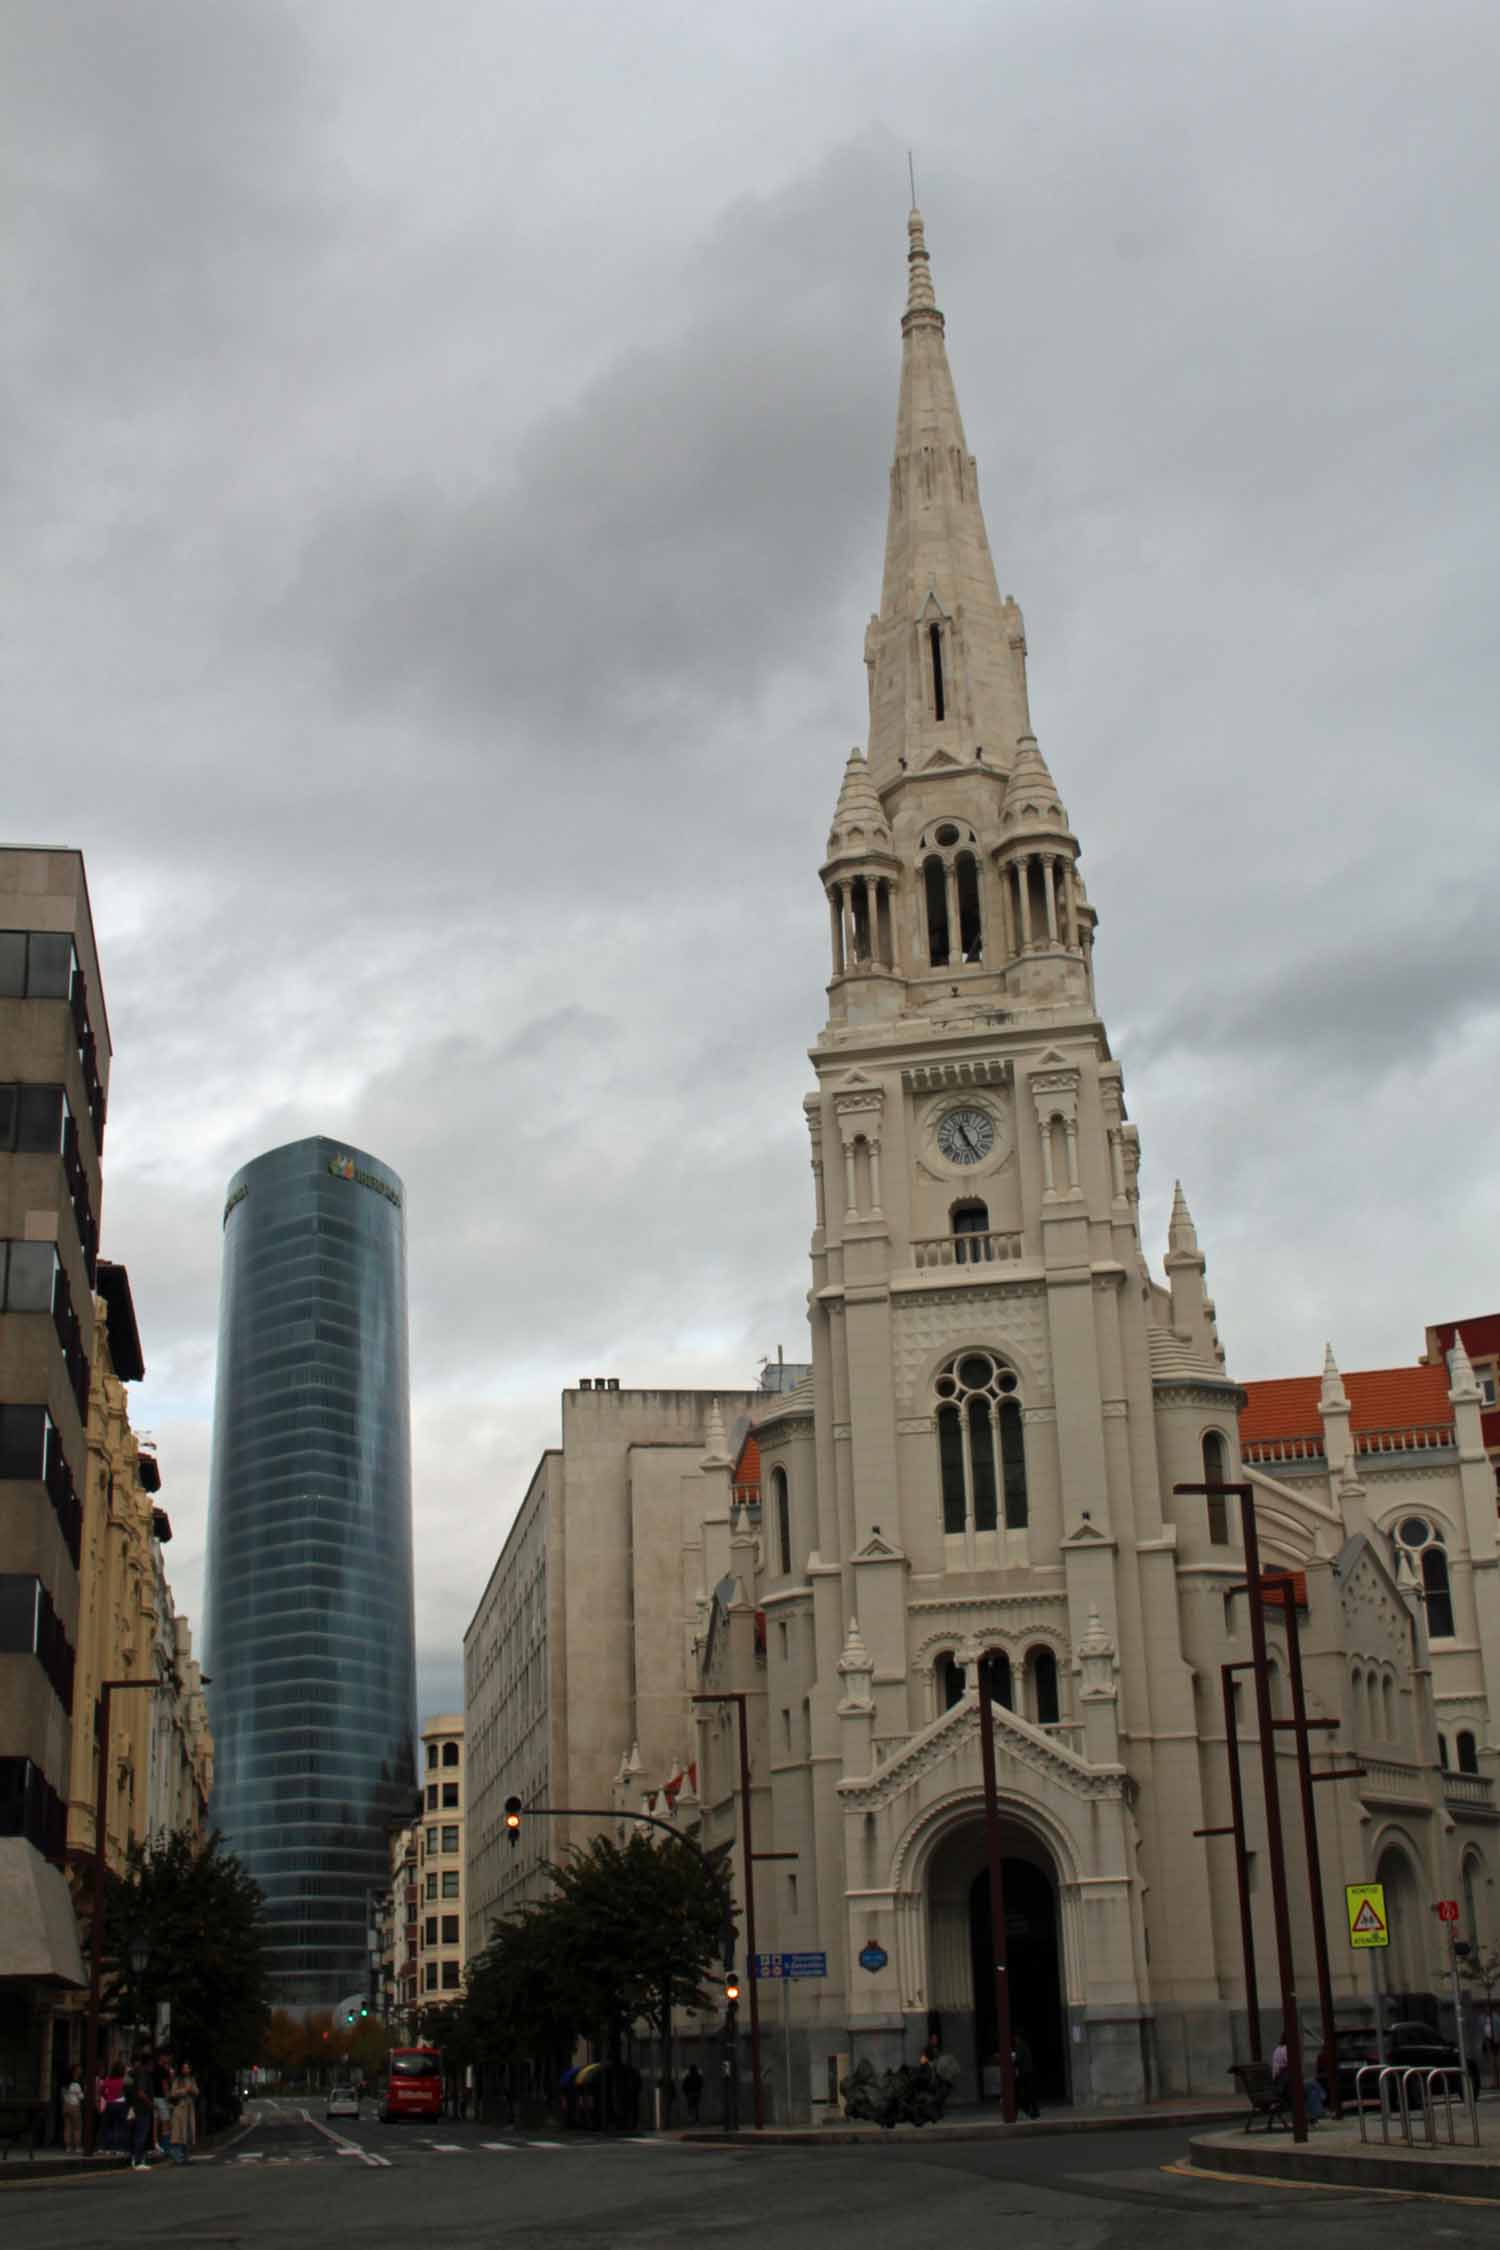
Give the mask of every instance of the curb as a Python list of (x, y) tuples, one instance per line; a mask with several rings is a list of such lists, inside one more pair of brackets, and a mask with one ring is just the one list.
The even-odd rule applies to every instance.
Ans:
[(1221, 2109), (1112, 2114), (1106, 2112), (1052, 2120), (958, 2124), (913, 2125), (905, 2122), (889, 2128), (870, 2125), (797, 2128), (747, 2128), (733, 2135), (720, 2128), (690, 2128), (672, 2137), (690, 2145), (732, 2150), (746, 2147), (911, 2146), (918, 2144), (1008, 2141), (1020, 2139), (1047, 2140), (1071, 2135), (1202, 2127), (1235, 2122), (1244, 2114), (1242, 2102)]
[(129, 2169), (131, 2160), (127, 2155), (111, 2154), (103, 2157), (78, 2158), (63, 2156), (45, 2156), (12, 2163), (9, 2159), (0, 2164), (0, 2189), (36, 2182), (99, 2177)]
[(1450, 2150), (1431, 2156), (1400, 2156), (1378, 2149), (1343, 2150), (1300, 2148), (1290, 2142), (1290, 2136), (1262, 2136), (1254, 2142), (1194, 2139), (1189, 2144), (1191, 2161), (1207, 2170), (1232, 2171), (1329, 2185), (1393, 2190), (1411, 2196), (1460, 2196), (1500, 2203), (1500, 2164), (1465, 2162), (1462, 2154)]

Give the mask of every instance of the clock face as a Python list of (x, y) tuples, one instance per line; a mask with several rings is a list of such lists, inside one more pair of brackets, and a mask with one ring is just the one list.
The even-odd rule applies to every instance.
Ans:
[(940, 1121), (937, 1131), (937, 1146), (942, 1155), (954, 1164), (965, 1166), (980, 1162), (992, 1152), (995, 1139), (994, 1121), (988, 1111), (975, 1107), (960, 1107), (948, 1111)]

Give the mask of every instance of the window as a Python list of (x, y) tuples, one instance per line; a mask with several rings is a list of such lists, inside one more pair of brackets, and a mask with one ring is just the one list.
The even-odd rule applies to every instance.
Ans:
[(438, 1987), (438, 1963), (429, 1961), (425, 1966), (424, 1975), (424, 1990), (435, 1991)]
[(791, 1534), (788, 1485), (785, 1473), (779, 1466), (771, 1473), (771, 1486), (777, 1533), (780, 1571), (784, 1575), (790, 1574), (792, 1566), (791, 1555)]
[(982, 1201), (973, 1200), (955, 1205), (951, 1215), (951, 1228), (954, 1241), (954, 1264), (986, 1262), (992, 1255), (988, 1208)]
[(976, 963), (982, 960), (982, 924), (978, 872), (976, 862), (972, 855), (963, 852), (955, 862), (956, 884), (959, 914), (959, 948), (961, 957), (965, 962)]
[(429, 1783), (426, 1790), (426, 1805), (428, 1810), (437, 1809), (438, 1801), (438, 1785)]
[(938, 1657), (935, 1668), (940, 1705), (944, 1711), (953, 1709), (963, 1699), (965, 1692), (965, 1673), (951, 1652), (946, 1652)]
[(64, 1123), (68, 1113), (65, 1096), (61, 1086), (29, 1084), (0, 1084), (0, 1153), (58, 1155), (62, 1154)]
[(1008, 1710), (1014, 1709), (1012, 1670), (1009, 1655), (1003, 1651), (989, 1651), (981, 1660), (981, 1670), (988, 1680), (992, 1703)]
[(1456, 1750), (1458, 1771), (1464, 1774), (1479, 1774), (1479, 1765), (1476, 1738), (1472, 1732), (1466, 1729), (1457, 1734), (1455, 1746)]
[(429, 1871), (425, 1878), (425, 1890), (424, 1895), (427, 1900), (431, 1901), (436, 1899), (438, 1895), (437, 1884), (437, 1874)]
[(444, 1854), (456, 1853), (460, 1848), (460, 1828), (456, 1825), (445, 1825), (441, 1833), (441, 1848)]
[(931, 653), (934, 719), (941, 724), (945, 718), (945, 686), (944, 682), (941, 627), (936, 623), (929, 625), (929, 640)]
[(425, 1917), (424, 1932), (424, 1942), (429, 1946), (437, 1944), (438, 1939), (438, 1916)]
[(443, 1782), (442, 1787), (442, 1797), (441, 1801), (444, 1808), (456, 1808), (459, 1804), (459, 1786), (457, 1782)]
[(924, 864), (923, 879), (928, 928), (929, 961), (932, 967), (948, 967), (950, 958), (950, 943), (945, 873), (942, 860), (931, 856)]
[[(1212, 1430), (1205, 1433), (1202, 1440), (1203, 1481), (1209, 1485), (1222, 1484), (1226, 1481), (1226, 1463), (1224, 1442), (1220, 1433)], [(1207, 1502), (1209, 1543), (1218, 1546), (1229, 1544), (1228, 1502), (1225, 1497), (1210, 1495)]]
[(429, 1770), (435, 1767), (438, 1762), (438, 1744), (429, 1742), (426, 1747), (426, 1765)]
[(455, 1991), (461, 1988), (461, 1963), (448, 1959), (441, 1964), (441, 1988), (446, 1991)]
[(32, 1573), (0, 1574), (0, 1653), (35, 1656), (65, 1711), (71, 1713), (75, 1662), (74, 1651), (48, 1590), (39, 1577)]
[(936, 1379), (936, 1417), (944, 1529), (948, 1534), (996, 1530), (1001, 1517), (998, 1493), (1003, 1492), (1003, 1520), (1006, 1529), (1024, 1528), (1028, 1519), (1024, 1442), (1016, 1376), (1000, 1359), (985, 1352), (960, 1354)]
[(1474, 1366), (1475, 1380), (1480, 1393), (1481, 1403), (1485, 1409), (1493, 1410), (1497, 1404), (1497, 1369), (1495, 1361)]
[(448, 1741), (442, 1747), (442, 1762), (445, 1767), (456, 1767), (459, 1763), (460, 1755), (459, 1746), (456, 1742)]
[(430, 1826), (425, 1829), (424, 1842), (425, 1855), (434, 1855), (437, 1850), (437, 1838), (438, 1832), (436, 1828)]
[[(441, 1894), (444, 1899), (457, 1899), (459, 1895), (460, 1879), (459, 1870), (445, 1870), (441, 1876), (442, 1889)], [(429, 1884), (434, 1880), (429, 1875)]]
[(1055, 1654), (1049, 1648), (1037, 1648), (1031, 1652), (1029, 1663), (1031, 1671), (1035, 1722), (1042, 1726), (1057, 1724), (1060, 1716), (1058, 1672)]
[(0, 931), (0, 997), (69, 999), (76, 960), (71, 936), (65, 933), (6, 931)]
[(1450, 1763), (1448, 1742), (1446, 1736), (1440, 1733), (1437, 1738), (1440, 1769), (1445, 1772), (1449, 1770)]
[(460, 1940), (460, 1918), (456, 1914), (442, 1916), (442, 1943), (447, 1944), (457, 1944)]
[(54, 1242), (11, 1241), (0, 1243), (0, 1310), (49, 1312), (53, 1305), (57, 1254)]

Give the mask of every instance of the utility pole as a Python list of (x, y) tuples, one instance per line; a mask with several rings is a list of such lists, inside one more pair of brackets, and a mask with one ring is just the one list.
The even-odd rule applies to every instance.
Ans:
[(753, 1849), (751, 1784), (748, 1733), (748, 1694), (742, 1690), (694, 1694), (691, 1699), (694, 1704), (734, 1704), (738, 1714), (739, 1787), (745, 1870), (745, 1917), (754, 2121), (757, 2131), (764, 2128), (764, 2089), (761, 2067), (761, 2039), (756, 1956), (754, 1866), (760, 1861), (798, 1858), (797, 1852), (757, 1852)]
[(1251, 1668), (1244, 1662), (1220, 1666), (1232, 1822), (1226, 1826), (1205, 1828), (1193, 1832), (1195, 1837), (1206, 1838), (1229, 1834), (1234, 1840), (1250, 2060), (1258, 2062), (1263, 2059), (1255, 1944), (1249, 1887), (1249, 1862), (1244, 1813), (1243, 1785), (1240, 1767), (1237, 1715), (1234, 1702), (1234, 1674)]
[(1273, 1717), (1270, 1700), (1262, 1574), (1252, 1485), (1245, 1483), (1179, 1483), (1172, 1488), (1177, 1495), (1234, 1496), (1239, 1499), (1249, 1601), (1251, 1639), (1269, 1863), (1282, 2013), (1283, 2042), (1286, 2047), (1294, 2142), (1304, 2143), (1308, 2135), (1301, 2035), (1296, 1996)]
[(1005, 2123), (1016, 2121), (1016, 2093), (1008, 1973), (1007, 1935), (1005, 1917), (1003, 1864), (997, 1794), (992, 1697), (988, 1658), (981, 1657), (977, 1664), (985, 1827), (989, 1876), (992, 1945), (994, 1956), (997, 2042), (1000, 2059), (1002, 2115)]

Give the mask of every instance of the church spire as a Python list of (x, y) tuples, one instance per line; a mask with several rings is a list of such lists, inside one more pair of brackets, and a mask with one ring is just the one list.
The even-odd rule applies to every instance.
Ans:
[(1018, 605), (1000, 596), (978, 496), (976, 466), (968, 448), (946, 351), (944, 317), (937, 305), (922, 215), (914, 208), (908, 219), (908, 293), (902, 322), (903, 354), (881, 604), (866, 637), (871, 713), (869, 769), (880, 789), (901, 773), (985, 764), (1002, 775), (1009, 770), (1018, 739), (1030, 732), (1026, 694), (1023, 629)]

